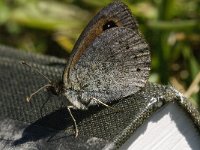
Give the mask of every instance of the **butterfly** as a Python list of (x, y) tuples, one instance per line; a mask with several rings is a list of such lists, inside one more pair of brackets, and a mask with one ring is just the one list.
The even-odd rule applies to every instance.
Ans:
[[(131, 12), (125, 4), (119, 1), (115, 1), (104, 8), (91, 20), (82, 33), (76, 43), (72, 51), (69, 61), (68, 61), (64, 70), (61, 82), (53, 82), (43, 75), (47, 79), (49, 83), (35, 92), (27, 99), (28, 101), (39, 91), (45, 88), (50, 89), (55, 94), (61, 94), (66, 97), (68, 104), (67, 108), (74, 122), (77, 137), (78, 133), (78, 130), (75, 118), (73, 116), (70, 109), (88, 110), (88, 107), (100, 104), (107, 106), (108, 103), (121, 99), (137, 92), (144, 87), (147, 82), (149, 76), (151, 60), (149, 47), (145, 40), (138, 29), (137, 23)], [(24, 62), (22, 63), (28, 65)]]

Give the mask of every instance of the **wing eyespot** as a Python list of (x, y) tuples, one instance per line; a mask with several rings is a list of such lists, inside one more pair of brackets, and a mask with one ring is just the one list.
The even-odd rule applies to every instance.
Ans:
[(116, 27), (117, 27), (117, 24), (112, 20), (107, 22), (103, 25), (103, 31), (104, 31), (111, 28)]
[(142, 70), (139, 68), (137, 68), (136, 71), (139, 72)]

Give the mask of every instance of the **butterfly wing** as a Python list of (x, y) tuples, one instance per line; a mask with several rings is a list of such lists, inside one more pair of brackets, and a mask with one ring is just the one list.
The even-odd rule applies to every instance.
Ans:
[(87, 47), (91, 45), (95, 38), (100, 35), (104, 32), (103, 27), (106, 23), (110, 21), (114, 21), (118, 27), (124, 27), (129, 28), (136, 31), (137, 27), (137, 23), (130, 11), (126, 5), (118, 1), (115, 1), (106, 7), (101, 10), (89, 23), (84, 30), (77, 41), (72, 51), (72, 53), (68, 62), (65, 69), (63, 76), (63, 80), (66, 86), (69, 84), (68, 79), (69, 78), (68, 76), (71, 68), (75, 67), (74, 66), (80, 58), (81, 55), (86, 51)]
[[(116, 2), (105, 8), (91, 21), (82, 34), (74, 48), (73, 53), (67, 66), (64, 72), (63, 78), (65, 91), (65, 95), (74, 106), (82, 110), (87, 105), (95, 105), (96, 101), (92, 99), (95, 98), (105, 103), (133, 94), (145, 86), (149, 75), (150, 65), (150, 56), (149, 47), (138, 31), (137, 25), (130, 12), (124, 4)], [(104, 25), (113, 20), (115, 26), (104, 31)], [(120, 7), (117, 10), (116, 7)]]

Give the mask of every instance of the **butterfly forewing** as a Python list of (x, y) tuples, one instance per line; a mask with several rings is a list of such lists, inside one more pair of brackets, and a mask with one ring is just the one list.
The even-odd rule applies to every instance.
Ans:
[(124, 27), (132, 29), (136, 31), (137, 32), (138, 31), (137, 27), (137, 23), (135, 19), (126, 5), (120, 2), (116, 1), (101, 10), (87, 25), (77, 41), (72, 51), (72, 53), (65, 69), (63, 76), (63, 80), (66, 87), (70, 84), (68, 80), (68, 75), (70, 71), (70, 69), (74, 67), (74, 66), (80, 58), (81, 55), (86, 51), (87, 47), (89, 47), (94, 40), (94, 39), (100, 35), (104, 32), (104, 27), (108, 22), (112, 21), (119, 27)]

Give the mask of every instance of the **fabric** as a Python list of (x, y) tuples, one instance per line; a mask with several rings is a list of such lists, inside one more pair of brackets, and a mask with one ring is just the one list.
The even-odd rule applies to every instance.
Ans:
[[(148, 83), (145, 88), (133, 95), (131, 95), (116, 102), (108, 104), (110, 106), (116, 109), (116, 110), (103, 106), (91, 106), (88, 111), (76, 110), (72, 110), (72, 113), (78, 124), (79, 134), (77, 138), (75, 138), (75, 134), (74, 125), (71, 117), (66, 108), (66, 98), (63, 96), (56, 96), (47, 91), (42, 91), (33, 97), (30, 103), (26, 102), (26, 97), (37, 90), (42, 86), (49, 82), (34, 70), (35, 67), (52, 81), (61, 81), (64, 68), (65, 68), (66, 60), (60, 59), (54, 57), (37, 55), (29, 53), (25, 53), (15, 49), (10, 48), (0, 45), (0, 118), (0, 149), (62, 149), (74, 150), (95, 149), (115, 149), (121, 146), (142, 123), (157, 110), (169, 102), (178, 101), (186, 110), (190, 111), (190, 116), (194, 118), (194, 122), (199, 126), (199, 114), (192, 106), (188, 105), (185, 98), (181, 97), (177, 91), (171, 87)], [(23, 60), (32, 65), (33, 69), (19, 63), (19, 62)]]

